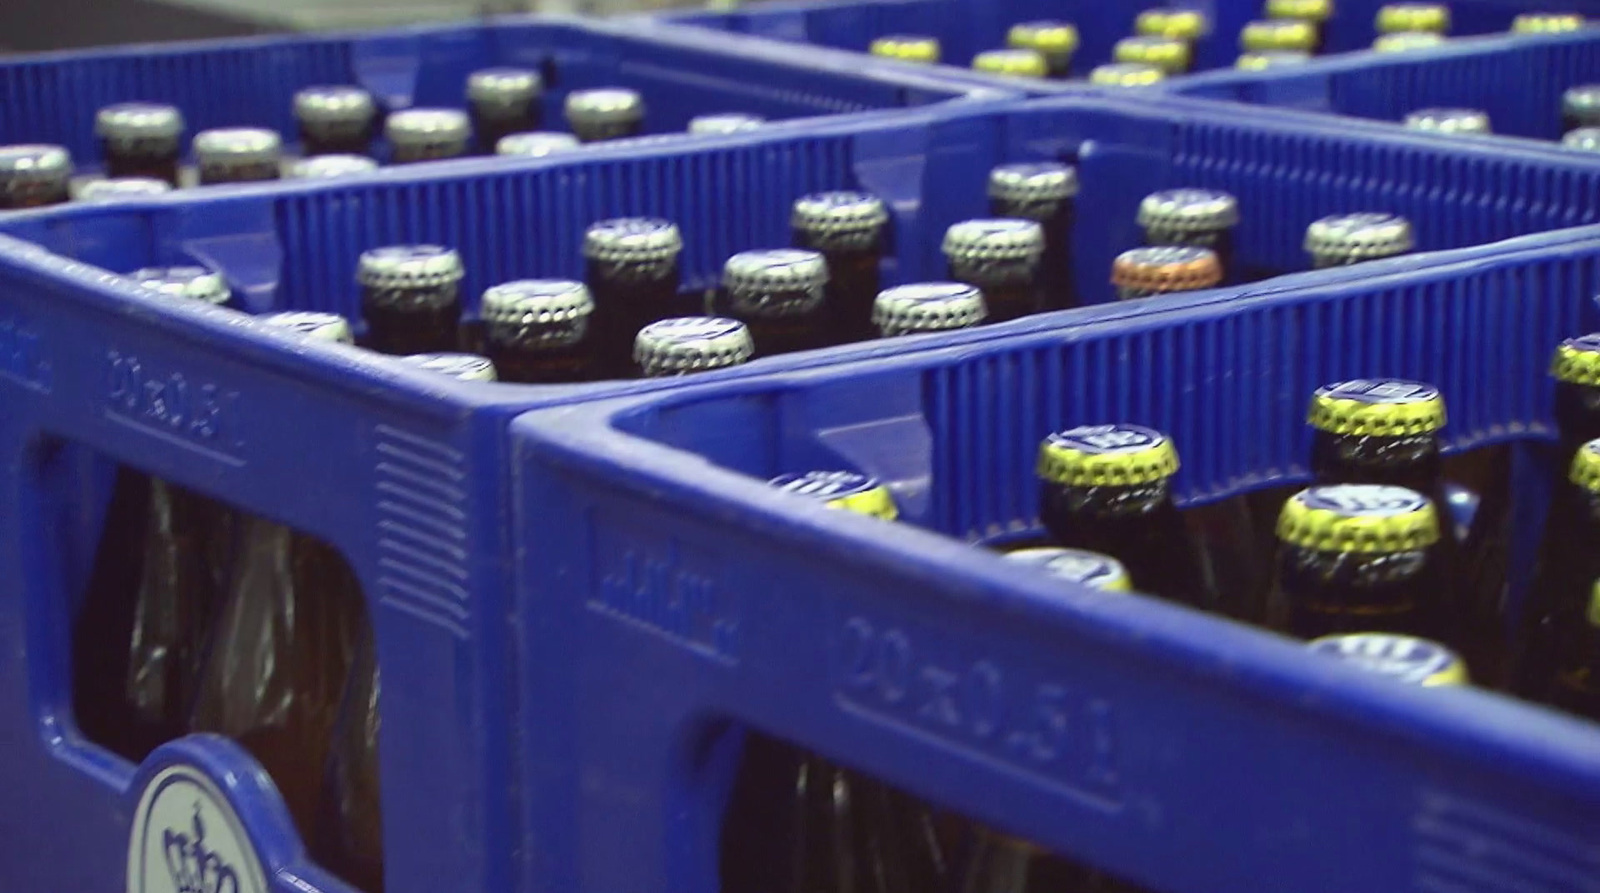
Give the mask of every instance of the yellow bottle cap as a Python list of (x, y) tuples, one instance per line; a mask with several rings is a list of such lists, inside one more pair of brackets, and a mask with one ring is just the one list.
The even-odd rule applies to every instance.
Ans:
[(1017, 49), (1031, 49), (1047, 55), (1069, 55), (1077, 50), (1079, 43), (1079, 33), (1072, 23), (1049, 20), (1018, 23), (1009, 29), (1007, 39), (1008, 46)]
[(1382, 675), (1403, 683), (1422, 687), (1461, 686), (1470, 684), (1464, 661), (1452, 650), (1436, 642), (1410, 636), (1377, 632), (1325, 636), (1309, 642), (1306, 648), (1311, 652), (1342, 660), (1358, 668)]
[(1600, 386), (1600, 333), (1592, 333), (1580, 337), (1568, 339), (1556, 349), (1551, 366), (1551, 375), (1562, 382), (1591, 387)]
[(1437, 543), (1440, 534), (1435, 508), (1428, 498), (1410, 489), (1388, 485), (1339, 484), (1315, 486), (1302, 490), (1284, 504), (1275, 529), (1279, 540), (1292, 546), (1325, 552), (1376, 554), (1419, 550)]
[(1446, 422), (1445, 404), (1438, 389), (1428, 384), (1400, 379), (1358, 379), (1330, 384), (1318, 389), (1312, 399), (1307, 421), (1316, 429), (1338, 436), (1366, 436), (1397, 437), (1431, 433), (1442, 429)]
[(1049, 64), (1044, 55), (1037, 50), (1029, 49), (999, 49), (980, 52), (972, 60), (972, 69), (986, 73), (1014, 77), (1046, 77), (1049, 72)]
[(1006, 560), (1035, 567), (1056, 578), (1070, 581), (1103, 591), (1124, 593), (1131, 591), (1131, 581), (1124, 565), (1115, 559), (1092, 551), (1076, 549), (1046, 547), (1016, 550), (1005, 555)]
[(1189, 68), (1191, 57), (1191, 48), (1188, 42), (1173, 38), (1145, 36), (1122, 38), (1114, 46), (1113, 58), (1118, 62), (1150, 64), (1160, 68), (1168, 75), (1182, 73)]
[(812, 471), (804, 473), (783, 475), (769, 480), (769, 485), (786, 492), (809, 497), (821, 502), (828, 508), (837, 509), (887, 520), (894, 520), (899, 516), (891, 492), (875, 478), (849, 471)]
[(1140, 35), (1178, 39), (1193, 42), (1204, 36), (1209, 29), (1209, 23), (1204, 13), (1198, 10), (1177, 8), (1156, 8), (1143, 11), (1136, 17), (1135, 30)]
[(1600, 440), (1591, 440), (1577, 450), (1570, 466), (1568, 478), (1573, 484), (1590, 493), (1600, 493)]
[(1041, 443), (1036, 473), (1042, 480), (1065, 486), (1128, 486), (1146, 484), (1171, 477), (1180, 468), (1177, 451), (1167, 436), (1150, 428), (1128, 424), (1082, 426), (1051, 434)]
[(1333, 8), (1332, 0), (1267, 0), (1264, 13), (1270, 18), (1298, 19), (1319, 22), (1323, 22), (1332, 16)]
[(1240, 44), (1242, 49), (1249, 51), (1295, 50), (1308, 52), (1315, 47), (1318, 37), (1316, 25), (1310, 21), (1291, 19), (1270, 19), (1248, 22), (1240, 32)]
[(939, 63), (941, 56), (941, 47), (937, 38), (923, 35), (898, 34), (882, 36), (874, 39), (868, 50), (872, 55), (904, 61), (931, 64)]
[(1447, 5), (1432, 3), (1397, 3), (1383, 6), (1376, 15), (1376, 28), (1379, 33), (1386, 34), (1400, 32), (1431, 32), (1441, 34), (1448, 32), (1450, 25), (1450, 13)]
[(1092, 84), (1104, 86), (1138, 87), (1155, 85), (1165, 79), (1167, 73), (1160, 67), (1143, 63), (1111, 63), (1098, 66), (1091, 70), (1089, 80)]
[(1515, 16), (1511, 29), (1511, 33), (1526, 34), (1561, 33), (1577, 30), (1585, 26), (1585, 19), (1582, 15), (1574, 13), (1525, 13)]

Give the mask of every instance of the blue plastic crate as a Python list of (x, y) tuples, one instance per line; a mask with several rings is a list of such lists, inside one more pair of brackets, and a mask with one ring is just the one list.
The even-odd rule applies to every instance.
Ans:
[(527, 66), (542, 72), (547, 84), (543, 112), (549, 129), (566, 130), (561, 104), (570, 90), (604, 86), (629, 86), (644, 93), (647, 135), (681, 133), (694, 115), (730, 111), (759, 114), (775, 121), (903, 108), (959, 98), (983, 90), (896, 67), (864, 66), (846, 56), (800, 54), (752, 41), (731, 41), (673, 29), (636, 27), (560, 18), (508, 18), (489, 24), (430, 26), (350, 34), (272, 37), (139, 46), (16, 57), (0, 63), (0, 143), (47, 142), (66, 145), (80, 165), (93, 165), (101, 154), (92, 130), (96, 110), (112, 103), (137, 100), (174, 103), (184, 112), (189, 135), (214, 126), (263, 126), (277, 130), (292, 144), (298, 131), (291, 108), (294, 91), (315, 84), (354, 84), (368, 89), (391, 109), (419, 106), (463, 107), (466, 78), (473, 70), (499, 65)]
[[(1173, 6), (1203, 10), (1214, 25), (1209, 35), (1197, 43), (1194, 70), (1231, 67), (1239, 54), (1238, 36), (1247, 22), (1264, 17), (1262, 4), (1253, 0), (1160, 2), (1155, 0), (1098, 4), (1081, 0), (799, 0), (795, 2), (757, 3), (727, 12), (693, 12), (664, 16), (670, 22), (748, 34), (789, 42), (800, 42), (865, 52), (876, 37), (891, 34), (928, 34), (940, 39), (946, 64), (965, 67), (979, 51), (1004, 46), (1008, 28), (1015, 23), (1038, 19), (1060, 19), (1076, 24), (1082, 41), (1074, 62), (1074, 73), (1081, 78), (1094, 66), (1110, 61), (1115, 41), (1132, 34), (1137, 13), (1150, 7)], [(1544, 4), (1534, 0), (1468, 0), (1451, 3), (1453, 35), (1472, 35), (1507, 31), (1518, 12), (1565, 10), (1595, 13), (1600, 5), (1591, 0)], [(1334, 14), (1324, 30), (1324, 52), (1341, 53), (1369, 48), (1376, 36), (1374, 19), (1385, 0), (1334, 3)], [(1060, 90), (1057, 83), (1023, 82), (1036, 93)], [(989, 83), (1020, 83), (987, 79)]]
[(1318, 61), (1304, 66), (1254, 72), (1215, 72), (1173, 85), (1173, 91), (1184, 95), (1238, 101), (1399, 122), (1411, 111), (1429, 107), (1465, 107), (1486, 110), (1496, 134), (1557, 141), (1562, 133), (1561, 95), (1568, 87), (1600, 81), (1600, 33), (1588, 29), (1563, 35), (1499, 37), (1454, 41), (1442, 47), (1397, 54), (1368, 53)]
[[(1180, 500), (1189, 506), (1306, 475), (1305, 403), (1314, 387), (1344, 377), (1391, 374), (1436, 382), (1450, 401), (1449, 449), (1516, 442), (1520, 513), (1539, 517), (1540, 443), (1553, 437), (1548, 359), (1559, 339), (1600, 325), (1600, 228), (1589, 227), (1500, 252), (1457, 251), (1457, 264), (1244, 299), (1178, 298), (1154, 313), (1109, 306), (1079, 316), (1079, 325), (1011, 324), (1015, 337), (920, 354), (532, 412), (514, 424), (519, 511), (522, 701), (528, 890), (714, 891), (719, 823), (739, 728), (779, 736), (954, 810), (1165, 893), (1432, 891), (1596, 891), (1600, 821), (1600, 728), (1475, 690), (1412, 689), (1309, 655), (1282, 638), (1164, 603), (1058, 585), (973, 546), (971, 541), (1037, 527), (1036, 443), (1063, 425), (1129, 420), (1170, 431), (1181, 451)], [(766, 487), (769, 476), (808, 469), (856, 468), (891, 484), (903, 524), (830, 511)]]

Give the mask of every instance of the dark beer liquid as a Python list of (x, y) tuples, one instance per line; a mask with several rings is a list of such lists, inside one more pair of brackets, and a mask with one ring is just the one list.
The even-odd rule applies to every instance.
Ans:
[(834, 343), (852, 343), (877, 338), (877, 330), (872, 321), (873, 306), (881, 287), (880, 265), (882, 257), (881, 246), (860, 250), (827, 249), (814, 244), (804, 231), (797, 231), (795, 242), (798, 247), (816, 250), (823, 254), (828, 270), (827, 299), (835, 333)]
[(342, 124), (327, 122), (311, 124), (301, 123), (299, 131), (303, 155), (307, 157), (332, 154), (369, 155), (372, 140), (377, 128), (378, 116), (374, 115), (370, 121), (353, 124)]
[(379, 288), (368, 286), (362, 288), (362, 313), (368, 325), (366, 346), (381, 353), (400, 356), (457, 351), (462, 310), (457, 284), (434, 288)]
[(146, 177), (165, 181), (175, 188), (179, 187), (179, 149), (176, 140), (165, 139), (145, 141), (102, 140), (102, 152), (105, 164), (105, 174), (109, 178)]
[(1032, 264), (1017, 264), (1014, 269), (1009, 265), (1003, 267), (996, 265), (987, 270), (965, 270), (953, 264), (950, 270), (952, 278), (978, 287), (983, 293), (988, 311), (988, 321), (998, 323), (1043, 312), (1046, 308)]
[(542, 119), (539, 108), (539, 99), (535, 98), (527, 103), (514, 106), (506, 106), (495, 104), (473, 104), (470, 111), (474, 136), (479, 154), (494, 155), (500, 139), (513, 134), (540, 131)]
[(1046, 482), (1042, 488), (1041, 521), (1059, 545), (1102, 553), (1123, 562), (1136, 590), (1203, 609), (1216, 610), (1220, 604), (1203, 571), (1198, 550), (1172, 500), (1167, 480), (1136, 486), (1063, 486)]
[(546, 347), (503, 343), (490, 339), (487, 350), (501, 381), (531, 384), (552, 384), (591, 381), (594, 375), (594, 359), (589, 345), (582, 341), (576, 344)]
[(1600, 388), (1557, 380), (1554, 398), (1554, 415), (1560, 434), (1560, 449), (1554, 459), (1554, 469), (1560, 483), (1565, 481), (1574, 457), (1583, 444), (1600, 437)]
[(1556, 659), (1570, 626), (1584, 623), (1584, 613), (1595, 579), (1600, 576), (1600, 497), (1566, 480), (1553, 492), (1536, 568), (1517, 634), (1513, 687), (1523, 696), (1542, 701), (1550, 698), (1550, 687), (1559, 670)]
[(962, 893), (1086, 893), (1096, 889), (1094, 874), (1079, 865), (1057, 857), (1029, 843), (983, 828), (977, 828)]
[(381, 893), (384, 884), (381, 806), (379, 780), (378, 741), (381, 722), (379, 711), (381, 682), (371, 629), (362, 630), (337, 726), (326, 774), (317, 837), (317, 856), (319, 863), (366, 893)]
[(588, 259), (586, 281), (596, 306), (591, 337), (599, 338), (598, 357), (602, 376), (608, 378), (629, 378), (633, 373), (632, 348), (639, 330), (654, 322), (672, 317), (700, 315), (701, 311), (679, 295), (680, 280), (678, 260), (649, 263), (613, 263)]
[(1031, 219), (1040, 223), (1043, 230), (1045, 248), (1042, 256), (1038, 281), (1044, 293), (1043, 307), (1047, 310), (1070, 309), (1080, 304), (1072, 271), (1071, 238), (1075, 222), (1075, 204), (1071, 198), (1045, 205), (991, 199), (991, 213), (997, 217)]
[(1275, 626), (1304, 640), (1341, 633), (1388, 632), (1444, 641), (1442, 631), (1452, 628), (1440, 605), (1451, 584), (1443, 570), (1436, 548), (1384, 553), (1329, 552), (1286, 545), (1280, 549), (1276, 564), (1277, 582), (1271, 607)]
[(207, 163), (199, 165), (198, 174), (198, 182), (202, 185), (272, 181), (280, 178), (281, 174), (280, 163), (275, 160), (247, 163)]

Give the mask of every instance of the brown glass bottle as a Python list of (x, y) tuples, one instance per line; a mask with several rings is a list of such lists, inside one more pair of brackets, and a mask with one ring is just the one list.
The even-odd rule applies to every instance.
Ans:
[(942, 246), (952, 279), (976, 286), (983, 292), (991, 321), (1002, 322), (1041, 312), (1046, 306), (1039, 282), (1040, 263), (1045, 249), (1044, 233), (1039, 223), (1032, 220), (998, 218), (971, 220), (955, 224), (946, 231)]
[(1410, 252), (1414, 246), (1413, 228), (1407, 218), (1387, 213), (1359, 212), (1322, 217), (1308, 226), (1304, 242), (1305, 249), (1311, 258), (1314, 269), (1342, 266), (1399, 256)]
[(1075, 197), (1078, 191), (1077, 168), (1058, 162), (1034, 162), (999, 165), (991, 170), (988, 182), (990, 212), (999, 218), (1027, 219), (1038, 222), (1042, 229), (1044, 248), (1041, 256), (1039, 282), (1045, 294), (1044, 307), (1051, 310), (1068, 309), (1079, 305), (1071, 261), (1071, 241), (1075, 219)]
[(110, 178), (147, 177), (163, 180), (175, 187), (179, 186), (179, 160), (184, 124), (182, 113), (174, 106), (152, 103), (123, 103), (102, 108), (96, 116), (95, 130), (101, 145), (106, 174)]
[(598, 142), (637, 136), (642, 133), (646, 111), (642, 96), (635, 90), (623, 88), (600, 88), (571, 91), (566, 99), (564, 110), (571, 131), (584, 143)]
[(392, 164), (402, 164), (451, 159), (466, 155), (473, 134), (468, 114), (455, 109), (433, 108), (411, 108), (389, 114), (385, 122), (385, 133), (390, 143)]
[(483, 294), (480, 311), (484, 323), (487, 353), (504, 381), (526, 383), (565, 383), (591, 380), (595, 374), (595, 357), (589, 329), (595, 306), (586, 286), (572, 280), (521, 280), (492, 287)]
[(680, 279), (679, 262), (684, 243), (676, 224), (660, 218), (632, 217), (598, 221), (586, 229), (582, 249), (587, 262), (585, 280), (596, 307), (591, 338), (598, 338), (599, 371), (602, 378), (630, 378), (633, 368), (631, 351), (638, 331), (653, 322), (673, 317), (694, 315), (703, 310), (679, 295)]
[(884, 256), (886, 229), (889, 218), (887, 207), (881, 199), (867, 193), (851, 191), (813, 193), (796, 200), (790, 213), (795, 246), (821, 252), (826, 262), (829, 279), (826, 288), (833, 342), (846, 343), (871, 339), (876, 334), (871, 320), (873, 304), (880, 290), (880, 266)]
[(464, 272), (460, 255), (452, 249), (433, 245), (398, 245), (368, 250), (360, 256), (356, 278), (361, 288), (361, 309), (368, 328), (366, 346), (383, 353), (397, 355), (452, 351), (457, 348), (462, 308), (460, 285)]
[(381, 678), (371, 626), (361, 628), (337, 722), (322, 789), (314, 851), (319, 863), (366, 893), (382, 893), (384, 886), (383, 842), (379, 751)]
[(0, 210), (12, 210), (61, 204), (69, 200), (69, 185), (73, 170), (71, 157), (64, 147), (43, 144), (0, 146)]
[(281, 140), (274, 131), (258, 128), (224, 128), (201, 131), (193, 140), (193, 154), (198, 173), (198, 182), (202, 185), (269, 181), (280, 179), (282, 161)]
[(1141, 200), (1136, 221), (1145, 230), (1145, 241), (1147, 246), (1184, 246), (1210, 249), (1214, 253), (1221, 268), (1223, 281), (1231, 282), (1257, 278), (1238, 268), (1234, 243), (1234, 232), (1239, 220), (1238, 200), (1229, 193), (1214, 189), (1181, 188), (1154, 192)]
[(1600, 440), (1591, 440), (1575, 452), (1565, 479), (1553, 490), (1533, 579), (1515, 629), (1513, 688), (1520, 694), (1533, 700), (1548, 701), (1559, 670), (1557, 658), (1567, 637), (1585, 624), (1583, 617), (1594, 581), (1600, 577)]
[(480, 154), (494, 154), (500, 139), (513, 134), (538, 131), (542, 123), (543, 80), (538, 72), (522, 68), (490, 68), (473, 72), (468, 79), (466, 92), (472, 120), (472, 127)]
[(1571, 131), (1579, 128), (1600, 126), (1600, 84), (1585, 84), (1570, 88), (1563, 93), (1562, 104), (1564, 131)]
[(830, 343), (830, 309), (825, 298), (829, 270), (820, 252), (802, 249), (774, 249), (742, 252), (728, 259), (724, 268), (723, 287), (718, 297), (718, 313), (743, 321), (749, 329), (758, 356), (770, 356), (822, 347)]
[(370, 155), (372, 141), (378, 130), (378, 109), (376, 101), (368, 91), (354, 86), (324, 85), (305, 88), (295, 94), (293, 105), (299, 128), (302, 154), (306, 156), (331, 155)]

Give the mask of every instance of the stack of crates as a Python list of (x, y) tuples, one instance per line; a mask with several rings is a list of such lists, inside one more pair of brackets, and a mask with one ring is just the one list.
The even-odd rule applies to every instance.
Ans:
[[(1549, 357), (1562, 339), (1600, 329), (1600, 158), (1557, 146), (1560, 90), (1589, 78), (1589, 33), (1485, 38), (1400, 57), (1354, 53), (1287, 72), (1201, 73), (1146, 92), (1039, 83), (871, 59), (861, 51), (885, 32), (932, 33), (956, 66), (1026, 19), (1073, 19), (1086, 65), (1102, 63), (1145, 5), (952, 0), (821, 0), (654, 22), (528, 18), (357, 34), (142, 47), (0, 60), (0, 143), (60, 143), (91, 180), (102, 165), (93, 112), (116, 101), (171, 102), (198, 129), (258, 125), (293, 134), (293, 92), (322, 83), (364, 86), (388, 109), (461, 105), (469, 72), (501, 64), (539, 71), (551, 123), (571, 89), (625, 85), (645, 97), (645, 135), (540, 158), (484, 157), (395, 166), (341, 178), (185, 188), (164, 195), (0, 214), (0, 778), (15, 795), (0, 810), (0, 888), (169, 893), (378, 893), (331, 872), (250, 748), (214, 734), (182, 734), (131, 760), (84, 733), (73, 668), (124, 468), (317, 539), (341, 557), (362, 592), (380, 669), (381, 866), (385, 893), (771, 893), (726, 884), (732, 802), (752, 732), (778, 739), (903, 792), (960, 833), (979, 822), (1150, 892), (1600, 891), (1600, 733), (1590, 724), (1483, 689), (1412, 689), (1317, 656), (1273, 633), (1172, 604), (1042, 579), (983, 546), (1039, 532), (1036, 448), (1045, 434), (1075, 425), (1126, 421), (1166, 431), (1183, 456), (1175, 494), (1186, 513), (1307, 481), (1306, 397), (1330, 380), (1397, 376), (1436, 384), (1448, 399), (1447, 453), (1496, 450), (1512, 483), (1509, 593), (1524, 598), (1555, 473)], [(988, 215), (987, 176), (997, 164), (1063, 161), (1077, 170), (1070, 280), (1083, 306), (955, 332), (831, 346), (694, 376), (539, 385), (456, 381), (352, 345), (309, 341), (252, 318), (282, 310), (333, 311), (361, 325), (357, 258), (380, 245), (433, 243), (460, 251), (467, 319), (489, 286), (526, 277), (583, 279), (585, 227), (615, 216), (662, 216), (682, 230), (681, 291), (709, 295), (733, 253), (790, 245), (792, 202), (819, 190), (864, 190), (889, 208), (883, 286), (947, 279), (940, 239), (952, 223)], [(1225, 190), (1239, 199), (1234, 261), (1260, 275), (1203, 291), (1119, 303), (1108, 276), (1115, 257), (1143, 241), (1135, 213), (1147, 193), (1184, 186)], [(1405, 216), (1417, 251), (1391, 260), (1314, 271), (1301, 243), (1306, 225), (1325, 215), (1366, 210)], [(827, 510), (766, 486), (777, 474), (843, 468), (882, 480), (899, 506), (900, 524)], [(190, 306), (150, 292), (125, 274), (168, 264), (209, 267), (233, 292), (228, 307)], [(1511, 140), (1408, 132), (1393, 122), (1414, 103), (1482, 106)], [(1260, 9), (1216, 4), (1197, 68), (1231, 66), (1237, 30)], [(1341, 5), (1325, 36), (1329, 51), (1367, 46), (1377, 4)], [(1458, 33), (1504, 31), (1521, 2), (1459, 3)], [(722, 111), (763, 116), (763, 127), (714, 137), (683, 134), (691, 117)], [(953, 869), (923, 893), (957, 893)]]

